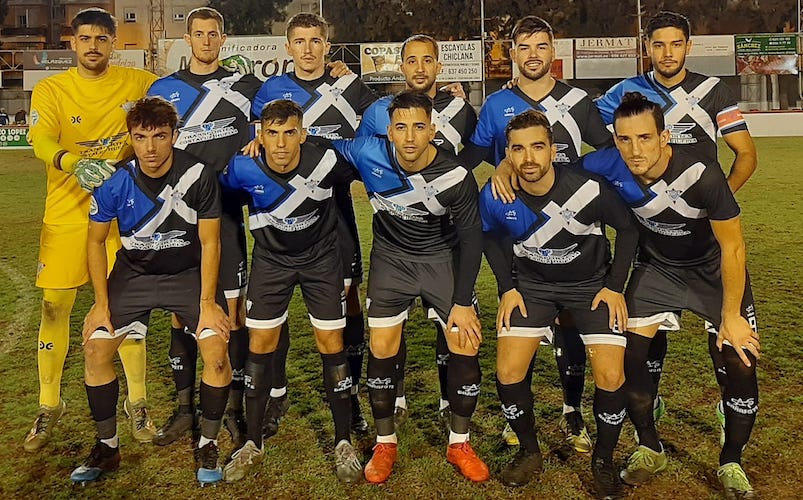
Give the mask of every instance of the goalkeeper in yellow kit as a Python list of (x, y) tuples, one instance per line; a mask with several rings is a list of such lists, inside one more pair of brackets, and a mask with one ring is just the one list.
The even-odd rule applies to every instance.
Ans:
[[(49, 440), (54, 426), (66, 408), (60, 396), (60, 381), (69, 344), (69, 320), (78, 287), (88, 281), (86, 253), (90, 191), (112, 175), (116, 161), (132, 154), (125, 119), (129, 106), (144, 95), (157, 76), (143, 70), (108, 65), (116, 38), (116, 20), (106, 10), (91, 8), (79, 12), (72, 21), (72, 47), (77, 56), (77, 67), (40, 81), (32, 91), (30, 139), (36, 156), (45, 163), (47, 175), (46, 205), (41, 235), (36, 287), (44, 289), (38, 347), (38, 364), (40, 387), (40, 409), (33, 426), (25, 439), (24, 448), (29, 451), (37, 451)], [(156, 432), (147, 412), (145, 381), (145, 340), (129, 336), (118, 349), (127, 378), (128, 394), (124, 407), (131, 418), (134, 438), (147, 443)], [(112, 241), (107, 242), (110, 268), (113, 263), (113, 254), (120, 247), (119, 234), (115, 231)]]

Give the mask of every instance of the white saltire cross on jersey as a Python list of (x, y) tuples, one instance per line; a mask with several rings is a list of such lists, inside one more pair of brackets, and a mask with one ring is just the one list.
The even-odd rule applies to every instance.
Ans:
[(453, 147), (455, 155), (457, 154), (459, 145), (462, 141), (461, 133), (452, 125), (451, 121), (462, 108), (465, 101), (455, 97), (442, 111), (432, 110), (432, 122), (436, 127), (436, 132), (440, 132), (443, 136)]
[(310, 127), (331, 107), (336, 108), (350, 125), (355, 130), (357, 126), (357, 113), (342, 95), (342, 94), (357, 77), (354, 74), (341, 77), (336, 80), (334, 84), (323, 83), (315, 89), (321, 95), (310, 107), (304, 110), (303, 117), (303, 123), (304, 127)]
[(248, 120), (250, 117), (251, 101), (241, 93), (231, 90), (232, 85), (240, 80), (243, 76), (237, 73), (223, 78), (219, 80), (214, 79), (204, 82), (202, 86), (209, 91), (204, 95), (200, 104), (194, 109), (189, 117), (183, 122), (179, 136), (176, 142), (177, 147), (183, 149), (192, 142), (186, 141), (185, 136), (193, 132), (189, 130), (185, 131), (183, 130), (203, 124), (222, 99), (228, 101), (240, 110)]
[[(442, 206), (436, 197), (437, 194), (443, 192), (456, 185), (464, 179), (468, 173), (464, 167), (457, 167), (428, 182), (420, 173), (406, 176), (411, 188), (401, 193), (389, 195), (375, 193), (376, 196), (380, 196), (397, 204), (404, 207), (410, 207), (418, 203), (422, 203), (432, 215), (440, 216), (446, 214), (446, 208)], [(377, 211), (376, 202), (372, 199), (372, 205)]]
[(691, 219), (699, 219), (707, 216), (707, 210), (690, 206), (681, 196), (699, 180), (705, 169), (705, 164), (698, 162), (687, 169), (676, 179), (669, 184), (662, 179), (656, 182), (649, 188), (656, 196), (642, 206), (633, 208), (633, 212), (646, 219), (655, 216), (667, 209), (671, 209), (682, 216)]
[(572, 137), (576, 153), (579, 157), (581, 150), (582, 137), (580, 127), (569, 111), (587, 95), (584, 91), (573, 87), (567, 94), (558, 100), (549, 95), (539, 102), (544, 109), (544, 113), (553, 127), (556, 123), (560, 123)]
[(523, 242), (526, 246), (544, 248), (554, 236), (564, 229), (575, 235), (601, 235), (602, 233), (599, 222), (584, 224), (576, 220), (574, 216), (600, 195), (599, 184), (589, 179), (561, 206), (551, 200), (540, 212), (548, 216), (548, 220)]
[(197, 224), (197, 212), (186, 204), (183, 198), (192, 185), (199, 179), (204, 167), (202, 163), (196, 163), (181, 176), (175, 186), (165, 185), (158, 195), (164, 201), (158, 211), (148, 222), (138, 229), (130, 236), (120, 237), (126, 248), (130, 248), (131, 241), (140, 238), (153, 236), (161, 224), (163, 224), (173, 211), (188, 223)]
[[(290, 195), (277, 206), (269, 212), (270, 216), (282, 219), (289, 217), (302, 203), (308, 199), (319, 201), (325, 200), (332, 196), (332, 188), (322, 189), (318, 187), (320, 183), (332, 170), (337, 161), (336, 155), (333, 150), (327, 150), (313, 171), (306, 178), (297, 173), (287, 184), (293, 189)], [(252, 227), (257, 228), (265, 227), (268, 222), (269, 217), (264, 217), (262, 213), (258, 213), (248, 219), (252, 221)]]
[(669, 92), (669, 94), (675, 102), (673, 106), (665, 112), (665, 120), (668, 127), (680, 123), (685, 116), (689, 116), (698, 125), (699, 125), (712, 141), (716, 141), (717, 127), (709, 114), (702, 108), (698, 104), (716, 85), (719, 80), (718, 78), (710, 77), (688, 93), (681, 86)]

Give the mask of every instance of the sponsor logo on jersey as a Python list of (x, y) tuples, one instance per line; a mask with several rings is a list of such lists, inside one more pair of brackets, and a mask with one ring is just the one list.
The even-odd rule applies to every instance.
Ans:
[(190, 144), (214, 140), (232, 136), (238, 133), (237, 129), (230, 125), (237, 119), (234, 117), (228, 117), (196, 125), (179, 128), (180, 136), (175, 146), (182, 148)]
[(74, 124), (81, 124), (81, 120), (82, 120), (80, 115), (74, 115), (76, 116), (71, 116), (71, 123)]
[(377, 377), (373, 378), (368, 377), (366, 380), (366, 386), (373, 389), (394, 389), (395, 387), (390, 377), (384, 378)]
[(515, 107), (508, 107), (503, 110), (503, 116), (508, 117), (513, 117), (515, 114)]
[(115, 157), (118, 152), (123, 149), (126, 143), (125, 139), (129, 133), (123, 132), (115, 135), (94, 140), (77, 142), (76, 144), (87, 149), (81, 152), (81, 156), (88, 158), (104, 158)]
[(133, 198), (129, 198), (126, 202), (126, 207), (131, 208), (133, 208), (135, 205), (135, 201)]
[(755, 414), (758, 410), (758, 406), (754, 398), (731, 398), (725, 403), (729, 408), (734, 411), (741, 414), (748, 415)]
[(618, 413), (613, 414), (605, 412), (602, 412), (597, 415), (602, 421), (610, 425), (616, 426), (620, 425), (623, 421), (626, 415), (626, 409), (623, 409)]
[(576, 211), (571, 210), (567, 208), (563, 208), (559, 213), (563, 219), (567, 222), (568, 222), (572, 219), (573, 219), (576, 214)]
[(283, 218), (275, 216), (269, 213), (262, 213), (258, 214), (258, 217), (269, 225), (284, 232), (297, 232), (308, 228), (316, 223), (320, 218), (317, 208), (314, 211), (304, 215), (292, 217)]
[(425, 223), (427, 212), (411, 207), (398, 204), (374, 192), (374, 196), (371, 200), (373, 205), (376, 210), (386, 211), (395, 216), (403, 220), (416, 221)]
[(684, 192), (673, 188), (670, 189), (667, 189), (665, 192), (670, 199), (674, 202), (677, 202), (678, 199), (683, 193)]
[(505, 219), (513, 221), (517, 220), (517, 211), (512, 209), (505, 212)]
[(514, 253), (519, 257), (524, 257), (538, 263), (551, 265), (556, 264), (566, 264), (571, 262), (582, 254), (574, 249), (579, 245), (576, 243), (562, 249), (553, 249), (540, 247), (528, 246), (522, 243), (514, 244)]
[(331, 140), (343, 139), (339, 133), (335, 133), (342, 127), (339, 123), (334, 125), (320, 125), (307, 127), (307, 133), (313, 136), (322, 137)]
[(508, 406), (502, 404), (501, 407), (504, 415), (507, 420), (514, 420), (524, 415), (525, 411), (519, 409), (516, 404)]
[(691, 130), (698, 124), (694, 123), (689, 123), (680, 122), (672, 124), (668, 124), (667, 128), (670, 132), (670, 144), (693, 144), (698, 142), (696, 138), (692, 134), (688, 133)]
[(431, 185), (425, 185), (424, 188), (424, 192), (426, 195), (428, 199), (435, 197), (440, 191), (434, 186), (430, 184)]
[(561, 117), (563, 117), (568, 113), (571, 108), (572, 107), (563, 102), (559, 102), (555, 105), (555, 109), (561, 114)]
[(254, 194), (258, 194), (261, 195), (265, 193), (264, 186), (265, 185), (255, 185), (253, 189)]
[(283, 99), (290, 100), (292, 100), (293, 94), (292, 92), (285, 92), (283, 95)]
[(180, 101), (180, 93), (178, 92), (174, 92), (169, 95), (169, 101), (170, 103), (174, 103)]
[(377, 176), (375, 177), (381, 178), (383, 174), (384, 170), (378, 167), (372, 167), (371, 171), (372, 175)]
[(480, 392), (480, 388), (479, 384), (470, 384), (461, 386), (457, 391), (457, 394), (464, 396), (470, 397), (474, 397), (478, 396)]
[(690, 231), (683, 229), (687, 225), (684, 223), (663, 223), (642, 217), (639, 213), (634, 212), (638, 221), (644, 226), (651, 231), (665, 236), (676, 237), (684, 236), (690, 234)]
[(182, 230), (173, 230), (164, 233), (156, 232), (149, 236), (134, 236), (127, 240), (131, 250), (152, 250), (157, 251), (172, 248), (180, 248), (190, 245), (189, 241), (179, 238), (187, 233)]
[(700, 98), (693, 95), (689, 95), (686, 99), (687, 102), (690, 107), (694, 107), (695, 106), (699, 103), (701, 99)]
[(556, 154), (553, 163), (570, 163), (571, 161), (566, 151), (569, 147), (569, 145), (564, 143), (554, 143), (556, 150)]

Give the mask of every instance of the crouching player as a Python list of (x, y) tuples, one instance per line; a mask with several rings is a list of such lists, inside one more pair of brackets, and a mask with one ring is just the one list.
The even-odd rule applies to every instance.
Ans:
[[(226, 404), (232, 374), (227, 351), (229, 324), (224, 297), (217, 284), (220, 254), (220, 193), (215, 171), (172, 145), (177, 138), (177, 112), (173, 106), (161, 98), (147, 97), (138, 101), (127, 115), (126, 120), (135, 157), (121, 165), (108, 181), (94, 191), (91, 201), (88, 245), (87, 249), (89, 273), (95, 292), (95, 302), (84, 320), (85, 384), (90, 410), (97, 429), (97, 441), (85, 463), (72, 472), (71, 480), (83, 483), (97, 479), (104, 472), (117, 470), (120, 460), (116, 422), (118, 383), (113, 363), (114, 352), (129, 333), (146, 335), (150, 312), (157, 307), (172, 311), (197, 334), (197, 341), (204, 363), (200, 392), (201, 409), (200, 438), (195, 452), (198, 481), (203, 484), (222, 480), (222, 471), (218, 464), (217, 438)], [(118, 221), (123, 245), (108, 279), (105, 241), (113, 219)]]
[(281, 330), (288, 317), (288, 308), (295, 286), (300, 285), (323, 363), (324, 383), (334, 422), (336, 475), (342, 482), (354, 482), (362, 476), (362, 468), (350, 440), (350, 398), (352, 379), (343, 346), (343, 330), (346, 324), (343, 276), (338, 243), (339, 219), (332, 188), (348, 186), (354, 176), (352, 168), (330, 146), (306, 141), (306, 131), (302, 128), (303, 110), (290, 100), (276, 100), (267, 104), (261, 111), (261, 138), (263, 153), (255, 158), (236, 156), (221, 176), (223, 188), (243, 190), (249, 194), (249, 225), (255, 240), (247, 304), (246, 325), (249, 329), (249, 355), (245, 366), (247, 433), (247, 441), (232, 457), (224, 472), (226, 481), (242, 480), (262, 457), (263, 423), (266, 405), (272, 385), (277, 347)]
[(447, 389), (451, 414), (447, 460), (458, 468), (463, 476), (477, 483), (489, 479), (489, 469), (469, 444), (469, 423), (477, 403), (481, 379), (478, 352), (482, 339), (480, 325), (473, 303), (473, 289), (481, 259), (481, 229), (476, 182), (470, 170), (460, 165), (452, 154), (434, 146), (435, 127), (432, 123), (432, 99), (424, 93), (407, 90), (395, 96), (388, 107), (390, 123), (387, 129), (388, 138), (366, 137), (348, 141), (335, 141), (334, 145), (359, 170), (374, 211), (373, 226), (374, 237), (367, 296), (370, 336), (370, 355), (367, 367), (367, 385), (377, 432), (377, 441), (372, 458), (366, 466), (365, 477), (371, 483), (384, 483), (389, 477), (397, 457), (397, 439), (394, 423), (394, 406), (399, 373), (396, 368), (403, 331), (409, 308), (419, 296), (431, 305), (444, 329), (449, 350)]
[[(542, 464), (533, 415), (533, 400), (527, 372), (542, 337), (551, 335), (551, 328), (559, 312), (568, 311), (574, 318), (592, 365), (596, 387), (593, 406), (597, 429), (597, 439), (592, 458), (592, 469), (598, 498), (615, 498), (622, 495), (622, 486), (613, 463), (613, 454), (625, 415), (626, 397), (623, 390), (625, 338), (615, 327), (627, 324), (627, 310), (622, 292), (638, 241), (638, 233), (627, 208), (617, 194), (604, 182), (574, 169), (552, 166), (556, 150), (549, 121), (544, 114), (531, 109), (513, 118), (506, 127), (507, 146), (506, 152), (521, 186), (512, 205), (494, 200), (490, 183), (483, 188), (480, 197), (485, 253), (498, 282), (501, 298), (497, 319), (497, 387), (505, 417), (520, 439), (521, 449), (512, 462), (502, 472), (502, 482), (509, 486), (522, 486), (540, 473)], [(612, 260), (605, 229), (608, 224), (617, 231), (615, 256)]]

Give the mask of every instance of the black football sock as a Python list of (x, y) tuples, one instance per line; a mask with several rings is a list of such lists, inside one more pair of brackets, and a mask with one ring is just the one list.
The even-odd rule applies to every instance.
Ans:
[(709, 332), (708, 339), (709, 349), (709, 353), (713, 363), (716, 379), (719, 386), (720, 387), (721, 397), (724, 398), (724, 391), (728, 381), (726, 364), (723, 352), (720, 351), (717, 345), (717, 333), (715, 330)]
[(600, 457), (612, 460), (614, 450), (617, 445), (623, 422), (626, 416), (626, 397), (624, 386), (614, 391), (607, 391), (599, 388), (595, 388), (593, 407), (597, 430), (597, 437), (592, 457)]
[(92, 418), (95, 423), (99, 439), (103, 440), (112, 438), (117, 434), (116, 423), (116, 411), (119, 393), (119, 383), (117, 377), (114, 380), (106, 384), (99, 386), (90, 386), (85, 384), (85, 388)]
[(232, 379), (228, 399), (228, 408), (239, 413), (243, 412), (244, 368), (249, 352), (249, 336), (247, 328), (244, 327), (239, 329), (231, 331), (230, 339), (228, 345), (228, 349), (232, 370)]
[(183, 327), (179, 328), (172, 327), (171, 332), (171, 341), (168, 353), (174, 382), (176, 388), (180, 413), (192, 413), (194, 405), (194, 398), (196, 378), (196, 369), (198, 352), (196, 341), (191, 334), (186, 333)]
[(346, 353), (346, 358), (349, 365), (350, 374), (352, 379), (352, 392), (356, 394), (361, 377), (365, 346), (365, 333), (364, 316), (361, 310), (357, 315), (346, 316), (346, 325), (343, 332), (344, 349)]
[(566, 326), (556, 325), (554, 339), (554, 351), (562, 388), (565, 405), (580, 409), (585, 379), (586, 357), (585, 347), (583, 343), (578, 329), (573, 325)]
[(497, 390), (501, 403), (503, 413), (507, 421), (518, 437), (522, 447), (530, 453), (540, 452), (535, 425), (533, 409), (534, 397), (526, 380), (511, 384), (502, 384), (497, 377), (496, 384)]
[(221, 419), (226, 407), (229, 389), (229, 385), (221, 387), (214, 387), (207, 384), (202, 380), (199, 387), (200, 399), (200, 405), (202, 414), (200, 423), (201, 437), (214, 441), (216, 440), (221, 426)]
[(395, 369), (395, 384), (396, 392), (395, 397), (400, 398), (405, 396), (405, 370), (407, 355), (407, 349), (405, 337), (403, 333), (402, 335), (398, 352), (394, 359), (396, 360)]
[(333, 354), (321, 354), (323, 365), (324, 384), (328, 401), (334, 424), (335, 436), (335, 445), (342, 440), (350, 441), (350, 423), (351, 417), (350, 396), (352, 384), (351, 376), (344, 351)]
[(450, 354), (443, 327), (439, 322), (435, 322), (436, 330), (436, 365), (437, 365), (441, 399), (448, 401), (448, 362)]
[(627, 397), (627, 412), (638, 434), (640, 444), (658, 452), (662, 451), (654, 421), (653, 404), (652, 379), (647, 368), (646, 360), (651, 339), (634, 333), (626, 332), (627, 342), (624, 363), (626, 381), (624, 387)]
[(732, 462), (741, 463), (742, 450), (749, 440), (759, 407), (759, 397), (756, 373), (756, 359), (749, 351), (744, 351), (751, 363), (750, 367), (746, 366), (739, 357), (733, 347), (725, 345), (722, 352), (727, 372), (727, 382), (724, 389), (723, 406), (726, 421), (725, 426), (725, 442), (720, 455), (720, 465)]
[(667, 353), (667, 331), (663, 330), (659, 330), (653, 338), (649, 348), (646, 363), (652, 380), (653, 388), (652, 396), (655, 399), (659, 393), (659, 386), (663, 368), (664, 360)]
[(281, 328), (279, 339), (273, 363), (273, 376), (271, 388), (278, 389), (286, 388), (288, 383), (286, 366), (290, 343), (289, 327), (286, 321)]
[(447, 383), (452, 419), (451, 418), (452, 431), (458, 434), (468, 434), (468, 421), (475, 411), (480, 391), (481, 374), (478, 356), (466, 356), (451, 352), (449, 356), (448, 379)]
[(259, 354), (250, 352), (245, 367), (245, 394), (247, 437), (261, 448), (262, 444), (263, 427), (264, 415), (271, 386), (271, 379), (275, 371), (273, 365), (275, 361), (275, 353)]
[(390, 435), (395, 433), (394, 417), (396, 390), (395, 379), (397, 375), (396, 365), (397, 361), (396, 356), (383, 359), (376, 358), (369, 352), (366, 376), (366, 384), (368, 388), (369, 398), (378, 436)]

